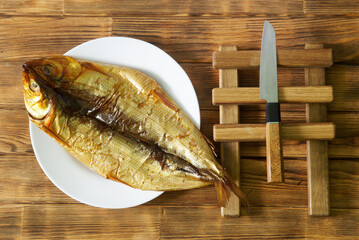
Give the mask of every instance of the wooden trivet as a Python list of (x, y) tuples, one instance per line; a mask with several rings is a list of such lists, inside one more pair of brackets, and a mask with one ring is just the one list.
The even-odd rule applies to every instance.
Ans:
[[(277, 50), (278, 67), (304, 67), (306, 86), (300, 87), (279, 87), (279, 103), (306, 103), (307, 123), (289, 124), (282, 124), (281, 135), (283, 140), (307, 140), (308, 183), (309, 215), (318, 216), (329, 216), (328, 164), (328, 149), (327, 140), (335, 138), (335, 124), (326, 122), (327, 113), (325, 104), (333, 101), (333, 90), (331, 86), (325, 86), (324, 67), (329, 67), (333, 64), (332, 59), (332, 49), (323, 49), (323, 44), (306, 44), (305, 49)], [(239, 88), (237, 69), (259, 68), (260, 56), (260, 50), (248, 51), (237, 51), (237, 46), (221, 46), (219, 51), (213, 53), (213, 67), (219, 70), (219, 87), (212, 90), (213, 104), (220, 106), (220, 124), (214, 125), (213, 132), (214, 140), (221, 143), (221, 156), (222, 164), (240, 187), (240, 151), (239, 142), (260, 141), (266, 141), (265, 124), (239, 124), (239, 104), (258, 104), (266, 102), (259, 99), (259, 88)], [(235, 195), (231, 195), (228, 204), (221, 211), (222, 216), (240, 216), (240, 201)]]

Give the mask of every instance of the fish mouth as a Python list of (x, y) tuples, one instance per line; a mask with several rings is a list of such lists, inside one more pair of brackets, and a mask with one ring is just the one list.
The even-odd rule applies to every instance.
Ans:
[(22, 67), (23, 76), (25, 75), (29, 76), (27, 78), (27, 80), (33, 79), (38, 83), (42, 85), (47, 85), (46, 81), (44, 80), (43, 76), (42, 76), (36, 71), (36, 67), (40, 65), (41, 64), (36, 62), (38, 61), (34, 60), (23, 64)]
[[(24, 100), (27, 111), (29, 116), (31, 120), (38, 121), (44, 120), (47, 117), (54, 105), (53, 99), (47, 93), (48, 88), (40, 76), (36, 72), (30, 64), (26, 63), (22, 65), (22, 76), (24, 92)], [(35, 91), (31, 88), (34, 86), (39, 88)]]

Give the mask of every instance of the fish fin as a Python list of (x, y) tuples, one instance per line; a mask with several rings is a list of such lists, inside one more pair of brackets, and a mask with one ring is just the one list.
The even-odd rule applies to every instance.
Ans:
[(238, 198), (242, 201), (240, 202), (244, 204), (243, 205), (248, 207), (249, 205), (249, 203), (247, 197), (245, 195), (233, 180), (227, 172), (226, 180), (228, 181), (228, 182), (233, 193), (238, 196)]
[(97, 72), (109, 77), (112, 77), (102, 69), (101, 66), (98, 65), (94, 63), (90, 62), (81, 62), (81, 64), (82, 66)]
[(159, 89), (156, 89), (152, 91), (152, 94), (156, 96), (164, 105), (176, 112), (180, 111), (180, 110), (172, 100), (164, 93), (162, 89), (158, 90)]
[(105, 178), (110, 180), (119, 182), (132, 188), (134, 188), (132, 186), (127, 183), (123, 181), (122, 181), (116, 177), (114, 177), (110, 175), (103, 176), (105, 177)]
[(210, 148), (211, 148), (212, 152), (218, 161), (219, 163), (219, 159), (217, 154), (215, 150), (215, 147), (212, 141), (209, 139), (203, 134), (202, 133), (202, 138), (206, 141)]
[(233, 192), (240, 199), (241, 203), (245, 206), (249, 206), (248, 200), (244, 194), (231, 178), (227, 173), (225, 177), (217, 177), (214, 183), (216, 188), (217, 194), (217, 198), (218, 204), (222, 207), (224, 207), (228, 201), (230, 196), (230, 192)]
[(219, 206), (224, 207), (228, 201), (230, 196), (230, 190), (226, 184), (222, 181), (220, 180), (218, 180), (214, 182), (216, 189), (217, 195), (217, 199)]

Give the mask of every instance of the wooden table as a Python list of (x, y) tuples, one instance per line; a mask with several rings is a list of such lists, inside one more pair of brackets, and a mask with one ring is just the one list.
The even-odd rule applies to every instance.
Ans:
[[(203, 238), (208, 239), (264, 238), (319, 238), (358, 239), (359, 235), (359, 32), (359, 2), (350, 0), (330, 1), (310, 0), (238, 1), (234, 0), (164, 1), (55, 0), (13, 1), (0, 0), (0, 50), (1, 56), (0, 73), (0, 238), (65, 239), (81, 238), (86, 239), (114, 238), (135, 239)], [(327, 84), (334, 86), (334, 102), (328, 105), (328, 119), (337, 125), (337, 138), (329, 142), (330, 217), (307, 217), (307, 190), (306, 151), (304, 142), (284, 141), (285, 183), (280, 185), (266, 185), (265, 150), (264, 143), (245, 143), (241, 145), (241, 183), (251, 205), (248, 210), (244, 209), (240, 218), (221, 218), (214, 187), (180, 192), (169, 192), (146, 204), (135, 208), (116, 210), (94, 208), (75, 201), (56, 188), (41, 170), (34, 155), (29, 137), (28, 120), (24, 106), (20, 72), (22, 63), (33, 58), (63, 53), (75, 46), (91, 39), (107, 36), (127, 36), (147, 41), (159, 47), (171, 55), (187, 72), (197, 92), (201, 110), (202, 132), (212, 139), (212, 125), (219, 122), (218, 108), (211, 103), (211, 89), (218, 86), (218, 70), (212, 70), (212, 54), (221, 44), (237, 44), (239, 49), (259, 49), (264, 19), (270, 20), (276, 31), (278, 48), (303, 48), (305, 43), (322, 43), (333, 50), (334, 65), (326, 71)], [(279, 86), (304, 85), (304, 70), (280, 68), (278, 74)], [(241, 123), (265, 123), (264, 106), (243, 106), (241, 110)], [(283, 122), (305, 121), (305, 107), (299, 105), (283, 106)], [(239, 75), (242, 86), (258, 86), (258, 70), (240, 70)]]

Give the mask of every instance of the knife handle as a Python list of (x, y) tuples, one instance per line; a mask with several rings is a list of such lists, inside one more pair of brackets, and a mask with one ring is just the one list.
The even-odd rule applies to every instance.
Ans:
[(266, 141), (267, 163), (267, 183), (276, 183), (283, 182), (284, 177), (283, 176), (283, 162), (282, 158), (283, 158), (281, 141), (280, 134), (280, 118), (279, 103), (267, 103), (267, 108), (266, 112), (267, 116), (266, 133)]

